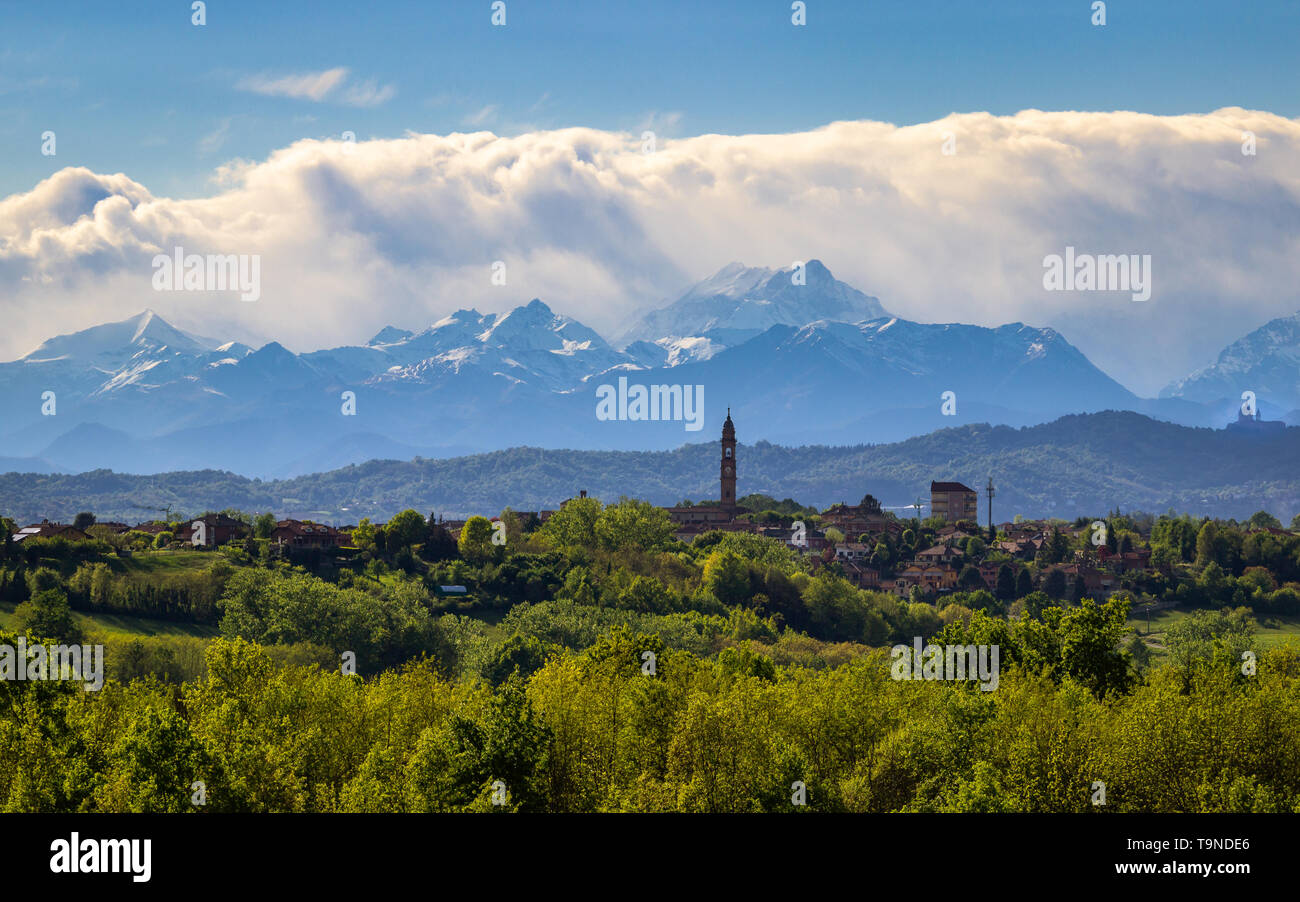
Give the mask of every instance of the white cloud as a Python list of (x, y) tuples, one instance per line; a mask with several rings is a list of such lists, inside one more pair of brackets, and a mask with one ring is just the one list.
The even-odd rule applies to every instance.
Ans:
[(264, 74), (249, 76), (236, 83), (238, 89), (270, 96), (280, 96), (321, 102), (348, 77), (348, 69), (344, 67), (337, 67), (328, 70), (272, 77)]
[(228, 138), (232, 117), (225, 117), (215, 130), (201, 138), (198, 144), (198, 150), (205, 155), (217, 152), (225, 143)]
[(235, 84), (237, 89), (270, 96), (277, 96), (308, 100), (319, 103), (334, 99), (343, 104), (356, 107), (373, 107), (385, 103), (396, 95), (396, 86), (389, 84), (380, 85), (377, 79), (371, 78), (359, 83), (349, 83), (349, 70), (345, 67), (337, 67), (328, 70), (276, 76), (261, 74), (245, 77)]
[[(464, 305), (500, 311), (536, 296), (608, 334), (733, 259), (774, 267), (817, 256), (840, 278), (881, 299), (887, 310), (920, 321), (1053, 324), (1102, 368), (1144, 395), (1210, 360), (1222, 345), (1300, 303), (1300, 120), (1227, 108), (1208, 115), (1165, 117), (1128, 113), (1023, 112), (1010, 117), (971, 113), (908, 128), (875, 122), (839, 122), (808, 133), (661, 139), (657, 153), (642, 154), (639, 135), (570, 128), (504, 138), (483, 132), (359, 142), (301, 140), (261, 161), (225, 167), (213, 197), (185, 200), (157, 198), (132, 178), (66, 168), (27, 192), (0, 200), (1, 360), (17, 356), (52, 334), (130, 315), (149, 305), (179, 325), (216, 337), (267, 334), (298, 350), (363, 340), (387, 323), (416, 328)], [(263, 296), (257, 303), (153, 293), (149, 284), (151, 256), (179, 244), (198, 253), (261, 253)], [(1155, 281), (1151, 301), (1135, 304), (1127, 294), (1045, 292), (1042, 259), (1069, 245), (1082, 252), (1152, 254)], [(507, 261), (508, 285), (499, 288), (488, 281), (492, 260)], [(1241, 133), (1257, 134), (1258, 156), (1241, 155)], [(957, 154), (940, 152), (947, 132), (956, 136)]]
[(343, 94), (342, 99), (347, 105), (359, 107), (372, 107), (380, 105), (392, 98), (397, 92), (393, 85), (378, 85), (375, 79), (370, 79), (361, 84), (350, 86)]
[(497, 104), (489, 104), (472, 113), (465, 116), (463, 120), (464, 124), (475, 126), (480, 126), (493, 120), (497, 115), (499, 108)]
[(537, 113), (550, 99), (552, 93), (548, 90), (543, 92), (541, 96), (530, 106), (528, 112), (531, 113)]

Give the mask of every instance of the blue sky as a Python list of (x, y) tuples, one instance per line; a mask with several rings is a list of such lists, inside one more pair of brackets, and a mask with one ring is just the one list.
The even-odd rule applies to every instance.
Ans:
[[(1116, 0), (1107, 5), (1107, 26), (1092, 27), (1089, 0), (1008, 0), (986, 3), (922, 0), (808, 0), (808, 26), (793, 28), (786, 0), (657, 0), (648, 4), (591, 0), (507, 0), (507, 27), (490, 26), (490, 2), (208, 2), (206, 27), (193, 27), (186, 0), (144, 2), (0, 3), (0, 196), (26, 190), (62, 166), (80, 165), (145, 181), (155, 195), (185, 197), (206, 194), (212, 169), (231, 159), (258, 160), (299, 138), (336, 136), (349, 129), (360, 139), (487, 129), (506, 135), (562, 126), (638, 131), (648, 124), (667, 136), (802, 131), (836, 120), (869, 119), (905, 124), (930, 121), (954, 112), (1012, 113), (1022, 109), (1193, 113), (1235, 105), (1291, 117), (1300, 115), (1300, 3)], [(320, 100), (257, 94), (248, 85), (343, 68), (340, 84)], [(40, 156), (40, 133), (49, 128), (59, 136), (57, 157)]]
[[(1146, 395), (1212, 361), (1227, 341), (1300, 308), (1300, 262), (1292, 246), (1300, 228), (1300, 1), (1111, 0), (1104, 28), (1092, 25), (1092, 0), (807, 0), (807, 26), (791, 25), (791, 0), (507, 0), (506, 27), (491, 25), (492, 1), (362, 3), (209, 0), (205, 27), (191, 26), (190, 1), (0, 3), (0, 358), (22, 355), (54, 333), (133, 316), (146, 307), (199, 334), (306, 350), (362, 341), (387, 325), (418, 329), (464, 306), (499, 313), (535, 298), (609, 336), (732, 261), (778, 269), (812, 258), (901, 317), (921, 322), (1051, 325), (1124, 385)], [(260, 302), (160, 294), (151, 285), (153, 255), (180, 246), (199, 252), (256, 255), (263, 263)], [(1155, 272), (1152, 298), (1046, 291), (1042, 262), (1072, 246), (1091, 254), (1151, 255)], [(648, 127), (666, 139), (649, 153), (636, 138)], [(496, 261), (509, 262), (508, 286), (488, 280)], [(57, 133), (57, 155), (41, 155), (43, 131)]]

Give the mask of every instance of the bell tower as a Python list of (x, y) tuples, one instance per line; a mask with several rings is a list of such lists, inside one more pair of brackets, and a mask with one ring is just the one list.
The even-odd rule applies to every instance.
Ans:
[(728, 407), (727, 417), (723, 425), (721, 443), (720, 482), (720, 502), (722, 507), (732, 512), (736, 507), (736, 443), (735, 430)]

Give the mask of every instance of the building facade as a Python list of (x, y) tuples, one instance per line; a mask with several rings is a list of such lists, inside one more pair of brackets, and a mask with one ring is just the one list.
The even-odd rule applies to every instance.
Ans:
[(931, 497), (931, 512), (932, 516), (945, 518), (949, 523), (961, 520), (977, 520), (977, 494), (974, 490), (959, 482), (938, 482), (932, 481), (930, 489)]

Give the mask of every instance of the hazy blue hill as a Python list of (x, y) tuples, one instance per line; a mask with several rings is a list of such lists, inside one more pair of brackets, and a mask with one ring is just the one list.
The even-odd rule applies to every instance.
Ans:
[[(1300, 428), (1289, 428), (1271, 437), (1252, 437), (1161, 422), (1127, 411), (1067, 416), (1047, 424), (1021, 428), (975, 424), (946, 429), (898, 443), (847, 447), (740, 444), (739, 489), (823, 506), (871, 493), (890, 506), (926, 497), (931, 479), (953, 479), (981, 489), (991, 474), (998, 489), (994, 517), (1092, 514), (1116, 507), (1161, 512), (1171, 507), (1192, 513), (1241, 518), (1265, 507), (1287, 522), (1300, 508)], [(69, 519), (83, 509), (111, 519), (141, 518), (134, 505), (165, 506), (187, 513), (232, 507), (350, 523), (365, 515), (383, 519), (407, 507), (449, 515), (496, 513), (509, 504), (517, 509), (553, 508), (582, 489), (607, 501), (625, 494), (664, 504), (717, 496), (717, 444), (711, 441), (666, 451), (585, 451), (521, 448), (447, 459), (379, 460), (289, 479), (260, 481), (213, 469), (134, 477), (101, 470), (75, 475), (23, 474), (0, 475), (0, 512), (18, 520)]]

